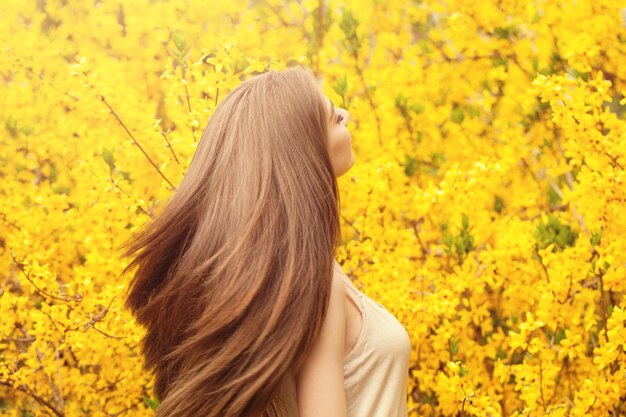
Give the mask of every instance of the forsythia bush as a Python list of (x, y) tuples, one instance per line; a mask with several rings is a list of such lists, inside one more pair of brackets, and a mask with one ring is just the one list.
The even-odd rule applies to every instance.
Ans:
[(141, 331), (121, 304), (128, 277), (120, 278), (122, 266), (114, 249), (153, 214), (182, 178), (208, 118), (221, 99), (242, 80), (257, 73), (300, 62), (324, 76), (324, 90), (336, 105), (349, 109), (356, 164), (341, 178), (343, 243), (338, 259), (362, 290), (388, 307), (409, 330), (413, 346), (408, 397), (410, 416), (626, 416), (626, 122), (626, 12), (622, 2), (605, 0), (497, 1), (263, 0), (212, 2), (196, 0), (2, 0), (0, 22), (1, 43), (0, 234), (0, 410), (9, 416), (149, 416), (157, 405), (138, 350)]

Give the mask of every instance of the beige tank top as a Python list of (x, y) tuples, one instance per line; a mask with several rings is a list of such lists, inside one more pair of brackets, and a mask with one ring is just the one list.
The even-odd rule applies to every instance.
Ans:
[[(354, 347), (344, 358), (344, 383), (348, 413), (348, 417), (407, 417), (407, 391), (408, 369), (411, 347), (409, 335), (403, 325), (381, 304), (359, 291), (343, 271), (340, 264), (335, 261), (335, 268), (340, 272), (348, 289), (348, 293), (360, 310), (362, 317), (361, 330)], [(285, 401), (289, 417), (298, 417), (297, 397), (294, 377), (290, 373), (281, 386), (281, 396)]]

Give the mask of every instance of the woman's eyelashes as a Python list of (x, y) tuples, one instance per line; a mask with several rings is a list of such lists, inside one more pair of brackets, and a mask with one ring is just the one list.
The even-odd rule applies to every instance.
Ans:
[(337, 123), (340, 123), (343, 119), (344, 117), (341, 115), (337, 115)]

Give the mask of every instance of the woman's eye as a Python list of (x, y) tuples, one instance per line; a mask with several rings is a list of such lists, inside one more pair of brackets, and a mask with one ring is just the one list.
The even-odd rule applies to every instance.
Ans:
[(339, 123), (343, 120), (343, 116), (341, 115), (337, 115), (337, 123)]

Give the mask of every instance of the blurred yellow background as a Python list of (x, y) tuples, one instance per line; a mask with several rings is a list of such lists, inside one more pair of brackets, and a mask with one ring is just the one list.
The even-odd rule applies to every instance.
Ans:
[(340, 178), (343, 242), (338, 260), (364, 291), (389, 308), (410, 332), (412, 348), (408, 397), (410, 416), (614, 416), (626, 414), (626, 215), (626, 123), (626, 13), (622, 2), (602, 0), (552, 1), (347, 1), (51, 0), (4, 0), (0, 6), (0, 98), (0, 414), (10, 416), (149, 416), (155, 407), (150, 376), (143, 372), (138, 342), (142, 334), (122, 304), (121, 264), (114, 249), (151, 216), (181, 180), (210, 114), (222, 98), (245, 78), (266, 70), (302, 63), (322, 76), (325, 93), (334, 103), (349, 110), (356, 163), (350, 172)]

